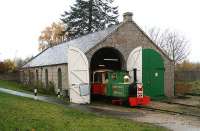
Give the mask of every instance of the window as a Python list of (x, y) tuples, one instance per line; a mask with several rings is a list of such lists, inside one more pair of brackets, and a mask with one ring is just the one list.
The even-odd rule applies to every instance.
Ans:
[(96, 72), (94, 75), (94, 82), (97, 83), (102, 83), (102, 73), (100, 72)]
[(47, 88), (48, 86), (48, 71), (49, 70), (45, 69), (45, 84)]
[(26, 75), (25, 77), (25, 73), (26, 72), (22, 71), (22, 77), (21, 78), (23, 83), (25, 83), (25, 82), (26, 78), (25, 80)]
[(39, 78), (38, 71), (36, 68), (36, 82), (38, 82)]
[(31, 84), (31, 72), (32, 71), (28, 70), (28, 84)]
[(115, 80), (117, 79), (117, 74), (115, 73), (112, 74), (112, 79)]
[(62, 73), (60, 67), (58, 70), (58, 88), (61, 89), (62, 89)]

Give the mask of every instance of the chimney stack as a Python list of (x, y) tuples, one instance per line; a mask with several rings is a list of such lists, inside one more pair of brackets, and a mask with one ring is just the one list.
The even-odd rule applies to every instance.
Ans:
[(131, 12), (127, 12), (123, 14), (123, 22), (131, 22), (132, 20), (133, 13)]

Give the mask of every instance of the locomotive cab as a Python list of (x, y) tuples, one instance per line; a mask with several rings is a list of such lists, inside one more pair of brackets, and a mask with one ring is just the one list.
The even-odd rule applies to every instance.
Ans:
[(111, 70), (106, 69), (102, 70), (98, 70), (93, 72), (93, 80), (91, 88), (92, 90), (92, 95), (106, 95), (106, 90), (107, 92), (106, 88), (108, 83), (108, 73), (110, 72), (114, 72)]
[(115, 71), (104, 69), (102, 70), (100, 70), (94, 71), (93, 76), (93, 80), (91, 90), (92, 88), (92, 95), (100, 95), (112, 97), (127, 98), (129, 95), (129, 93), (130, 79), (127, 72), (125, 71)]

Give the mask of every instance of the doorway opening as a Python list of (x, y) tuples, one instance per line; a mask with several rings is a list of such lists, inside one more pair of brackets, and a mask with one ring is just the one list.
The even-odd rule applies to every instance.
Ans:
[(90, 65), (90, 72), (93, 73), (94, 71), (106, 69), (109, 70), (114, 70), (112, 71), (120, 70), (124, 69), (124, 60), (123, 56), (117, 49), (110, 47), (105, 47), (107, 48), (102, 48), (97, 51), (96, 52), (92, 57)]
[[(90, 81), (92, 84), (92, 88), (91, 92), (92, 96), (92, 100), (96, 99), (96, 97), (99, 101), (99, 97), (101, 101), (103, 100), (102, 96), (107, 96), (108, 91), (106, 88), (108, 85), (108, 80), (110, 77), (114, 77), (115, 76), (113, 74), (119, 71), (124, 70), (125, 64), (123, 56), (117, 49), (109, 47), (105, 47), (107, 48), (102, 48), (100, 49), (92, 56), (90, 64)], [(112, 74), (113, 76), (111, 76)]]

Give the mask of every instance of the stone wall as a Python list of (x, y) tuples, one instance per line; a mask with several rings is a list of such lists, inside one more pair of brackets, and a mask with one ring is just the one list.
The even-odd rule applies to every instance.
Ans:
[(37, 82), (37, 80), (36, 69), (38, 72), (38, 80), (42, 82), (45, 86), (46, 81), (45, 80), (45, 71), (47, 68), (48, 72), (48, 79), (49, 83), (50, 81), (54, 83), (55, 87), (55, 91), (57, 91), (58, 87), (58, 70), (60, 67), (62, 74), (62, 88), (63, 92), (67, 90), (68, 90), (68, 68), (67, 64), (65, 64), (61, 65), (48, 66), (42, 67), (38, 67), (26, 69), (23, 69), (20, 73), (20, 78), (21, 82), (26, 83), (32, 83)]
[(139, 28), (134, 22), (130, 22), (130, 21), (123, 24), (114, 32), (103, 41), (88, 51), (86, 54), (87, 57), (90, 64), (90, 62), (92, 57), (95, 53), (95, 52), (104, 47), (112, 47), (118, 50), (124, 57), (125, 61), (124, 66), (125, 64), (124, 68), (126, 68), (126, 62), (131, 51), (139, 46), (141, 46), (144, 48), (150, 48), (155, 50), (161, 55), (164, 60), (165, 71), (164, 80), (165, 95), (169, 97), (175, 96), (174, 95), (174, 69), (173, 62), (156, 46)]

